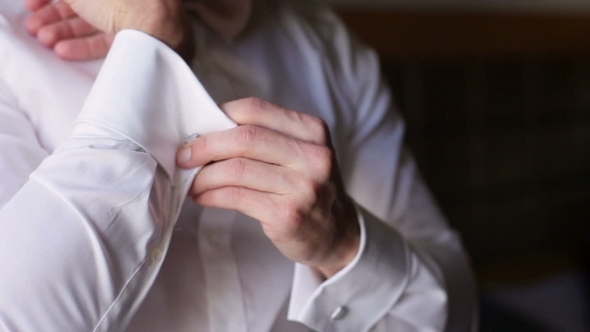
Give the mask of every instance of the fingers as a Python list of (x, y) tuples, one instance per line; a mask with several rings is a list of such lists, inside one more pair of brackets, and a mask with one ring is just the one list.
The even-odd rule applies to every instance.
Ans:
[(70, 6), (61, 1), (47, 4), (45, 6), (37, 10), (28, 18), (26, 22), (26, 26), (29, 32), (34, 35), (37, 35), (38, 31), (44, 26), (73, 17), (76, 15)]
[[(242, 187), (224, 187), (208, 191), (196, 197), (195, 201), (199, 204), (209, 207), (239, 211), (240, 212), (262, 222), (264, 226), (265, 221), (276, 219), (273, 215), (274, 211), (281, 210), (279, 206), (279, 201), (276, 196), (269, 194)], [(277, 207), (276, 209), (272, 207)]]
[(25, 0), (25, 6), (28, 10), (32, 11), (36, 11), (37, 10), (43, 6), (51, 2), (51, 0)]
[(108, 52), (113, 42), (114, 38), (113, 34), (98, 33), (98, 34), (91, 36), (65, 40), (58, 42), (54, 47), (54, 52), (61, 58), (65, 60), (76, 61), (95, 59), (104, 57)]
[(294, 191), (297, 186), (297, 180), (292, 170), (282, 167), (244, 158), (234, 158), (208, 165), (202, 168), (194, 180), (190, 195), (194, 196), (198, 196), (207, 191), (232, 186), (249, 188), (260, 192), (273, 193), (279, 195), (287, 194)]
[(240, 126), (232, 129), (203, 136), (195, 140), (179, 152), (177, 159), (179, 165), (186, 168), (198, 167), (216, 161), (241, 157), (292, 168), (301, 168), (306, 156), (315, 153), (314, 149), (321, 147), (286, 136), (278, 132), (257, 126)]
[(44, 26), (40, 28), (37, 34), (38, 40), (47, 47), (52, 47), (59, 41), (89, 36), (100, 32), (78, 16), (72, 18), (68, 19)]
[(258, 98), (247, 98), (222, 104), (221, 108), (232, 120), (241, 125), (253, 125), (263, 127), (274, 130), (304, 141), (320, 145), (324, 145), (329, 144), (329, 131), (324, 121), (317, 117), (287, 109), (273, 104)]
[(62, 1), (53, 3), (51, 0), (26, 0), (27, 8), (35, 12), (27, 19), (26, 26), (31, 34), (35, 35), (42, 44), (48, 47), (53, 47), (56, 54), (63, 59), (68, 60), (89, 60), (103, 57), (107, 54), (115, 36), (111, 34), (104, 34), (76, 15), (69, 5)]

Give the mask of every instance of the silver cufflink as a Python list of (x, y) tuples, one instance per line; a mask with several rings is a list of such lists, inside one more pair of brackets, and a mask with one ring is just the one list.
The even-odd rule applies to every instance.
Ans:
[(185, 145), (191, 142), (200, 137), (202, 136), (196, 133), (194, 134), (193, 134), (186, 138), (183, 144)]
[(348, 312), (348, 308), (345, 306), (340, 306), (335, 310), (331, 316), (331, 319), (334, 320), (340, 320), (344, 318), (347, 314)]

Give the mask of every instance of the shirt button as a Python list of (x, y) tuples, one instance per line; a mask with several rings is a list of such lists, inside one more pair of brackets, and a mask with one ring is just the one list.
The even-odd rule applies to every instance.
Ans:
[(154, 263), (158, 263), (162, 260), (163, 256), (163, 253), (161, 249), (157, 248), (151, 251), (151, 262)]
[(348, 313), (348, 308), (345, 306), (340, 306), (332, 313), (331, 318), (333, 320), (340, 320), (344, 318)]

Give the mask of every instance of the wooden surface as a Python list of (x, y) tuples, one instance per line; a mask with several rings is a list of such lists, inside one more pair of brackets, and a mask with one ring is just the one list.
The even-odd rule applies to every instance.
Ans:
[(590, 14), (563, 14), (547, 12), (530, 13), (518, 12), (476, 12), (440, 11), (384, 10), (380, 11), (367, 9), (361, 10), (340, 9), (339, 13), (352, 30), (366, 43), (376, 48), (382, 57), (405, 60), (414, 60), (475, 57), (521, 56), (528, 57), (538, 55), (590, 55)]

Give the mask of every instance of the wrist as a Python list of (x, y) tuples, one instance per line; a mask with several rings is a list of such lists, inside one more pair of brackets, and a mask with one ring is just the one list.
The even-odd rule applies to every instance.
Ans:
[(346, 244), (340, 247), (335, 255), (338, 258), (332, 263), (325, 265), (318, 266), (316, 267), (325, 278), (327, 279), (332, 277), (351, 263), (357, 255), (360, 248), (360, 235), (348, 240)]
[(157, 16), (153, 16), (149, 19), (137, 22), (132, 22), (126, 26), (128, 28), (138, 30), (148, 34), (164, 43), (180, 55), (185, 61), (189, 62), (194, 55), (195, 50), (193, 36), (190, 21), (184, 10), (174, 13), (163, 13)]
[(348, 215), (348, 222), (344, 224), (347, 226), (342, 231), (338, 241), (332, 250), (332, 253), (330, 261), (315, 267), (322, 273), (325, 278), (330, 278), (350, 264), (358, 254), (360, 247), (361, 237), (360, 232), (360, 228), (357, 215), (354, 212), (354, 208)]

